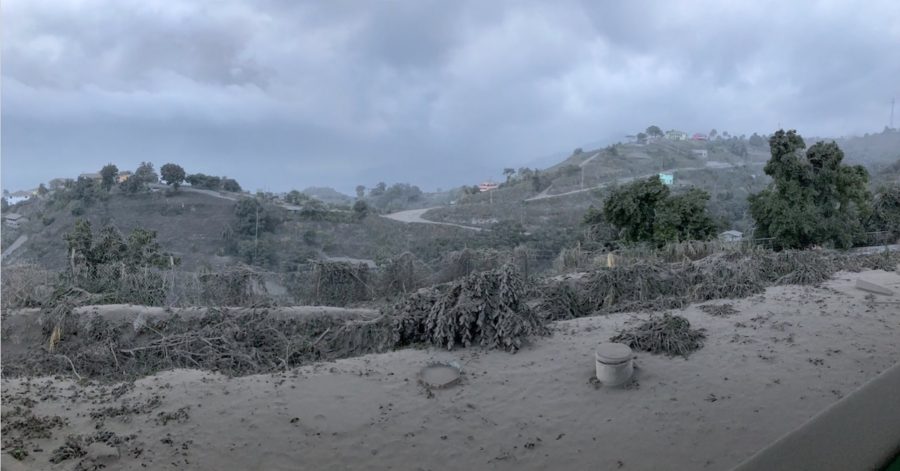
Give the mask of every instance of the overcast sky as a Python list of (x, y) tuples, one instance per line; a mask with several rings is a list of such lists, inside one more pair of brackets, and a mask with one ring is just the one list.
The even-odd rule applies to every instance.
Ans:
[(501, 174), (502, 168), (532, 165), (536, 159), (587, 144), (618, 140), (651, 124), (688, 131), (771, 132), (779, 125), (799, 129), (803, 135), (836, 136), (881, 131), (889, 120), (891, 96), (900, 97), (900, 2), (893, 0), (857, 2), (748, 2), (440, 1), (136, 0), (3, 0), (2, 17), (2, 184), (10, 190), (32, 187), (51, 178), (98, 170), (109, 161), (132, 171), (141, 160), (179, 163), (188, 171), (233, 176), (247, 189), (279, 191), (310, 186), (333, 186), (350, 193), (356, 184), (408, 181), (429, 189), (475, 183)]

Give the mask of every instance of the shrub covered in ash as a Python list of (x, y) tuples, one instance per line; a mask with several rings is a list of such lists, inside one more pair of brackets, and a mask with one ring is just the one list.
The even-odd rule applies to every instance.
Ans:
[[(683, 307), (687, 304), (715, 299), (744, 297), (761, 292), (768, 286), (791, 284), (817, 284), (829, 279), (838, 271), (859, 271), (865, 269), (893, 270), (900, 261), (900, 253), (890, 252), (863, 255), (835, 252), (796, 251), (756, 252), (745, 255), (738, 253), (716, 254), (696, 261), (683, 263), (665, 263), (654, 261), (641, 261), (625, 265), (598, 269), (586, 275), (586, 280), (577, 282), (553, 280), (543, 287), (544, 296), (542, 310), (549, 319), (561, 319), (591, 314), (596, 311), (603, 313), (645, 309), (659, 310)], [(560, 284), (571, 284), (567, 288)]]
[(426, 343), (451, 349), (457, 345), (468, 346), (473, 345), (517, 351), (528, 337), (546, 332), (543, 323), (524, 302), (524, 282), (510, 264), (498, 270), (473, 273), (460, 280), (415, 293), (396, 306), (394, 337), (397, 345)]
[(702, 348), (705, 335), (703, 329), (692, 329), (688, 320), (684, 317), (667, 313), (660, 317), (655, 317), (633, 328), (624, 330), (617, 335), (611, 338), (612, 342), (623, 343), (635, 350), (644, 351), (656, 354), (662, 353), (671, 356), (680, 355), (686, 357), (691, 353)]
[(313, 267), (313, 299), (315, 304), (334, 306), (345, 306), (352, 303), (371, 299), (370, 273), (368, 265), (345, 262), (334, 262), (316, 261)]

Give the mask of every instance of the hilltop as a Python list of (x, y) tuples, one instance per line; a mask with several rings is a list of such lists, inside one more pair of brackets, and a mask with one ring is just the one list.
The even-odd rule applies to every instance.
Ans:
[[(577, 149), (557, 163), (544, 169), (507, 169), (507, 180), (490, 194), (480, 193), (472, 189), (453, 206), (435, 209), (422, 216), (433, 220), (486, 227), (499, 223), (519, 224), (528, 232), (552, 231), (557, 227), (574, 227), (590, 205), (600, 206), (609, 188), (658, 174), (672, 175), (671, 187), (676, 191), (690, 187), (698, 187), (710, 193), (709, 209), (723, 229), (748, 230), (753, 224), (747, 213), (747, 197), (762, 190), (771, 180), (761, 170), (770, 156), (766, 137), (754, 134), (750, 137), (707, 138), (671, 140), (667, 138), (643, 139), (587, 150)], [(897, 181), (900, 176), (900, 131), (886, 130), (881, 133), (835, 140), (845, 153), (845, 164), (863, 164), (870, 172), (870, 187), (874, 190), (880, 185)], [(807, 146), (822, 140), (833, 139), (807, 139)]]
[[(240, 191), (224, 191), (221, 187), (185, 186), (174, 192), (159, 183), (146, 191), (132, 194), (115, 188), (87, 206), (75, 200), (62, 204), (49, 196), (28, 199), (11, 208), (28, 219), (19, 228), (3, 227), (3, 249), (7, 249), (24, 236), (19, 245), (2, 263), (33, 262), (48, 268), (61, 268), (66, 262), (64, 235), (79, 217), (90, 221), (96, 229), (111, 224), (124, 233), (139, 227), (156, 231), (161, 246), (179, 258), (184, 270), (226, 266), (244, 262), (276, 272), (289, 272), (313, 260), (356, 259), (378, 264), (408, 251), (437, 270), (447, 253), (468, 247), (508, 250), (520, 245), (527, 246), (544, 265), (582, 238), (581, 220), (590, 206), (599, 207), (611, 187), (662, 173), (671, 175), (673, 191), (695, 186), (710, 192), (709, 210), (722, 229), (748, 230), (752, 225), (747, 212), (747, 196), (763, 189), (770, 180), (761, 170), (770, 153), (764, 137), (753, 135), (750, 139), (735, 137), (701, 140), (639, 139), (595, 149), (578, 149), (545, 169), (505, 169), (507, 179), (495, 190), (484, 194), (471, 186), (432, 194), (410, 184), (377, 185), (361, 191), (362, 198), (351, 197), (330, 188), (312, 187), (288, 194), (252, 194)], [(849, 163), (865, 163), (870, 170), (872, 187), (898, 181), (900, 177), (900, 132), (888, 130), (882, 133), (838, 140)], [(257, 200), (264, 222), (262, 231), (235, 234), (240, 200)], [(380, 217), (403, 210), (417, 210), (414, 219)], [(452, 224), (491, 230), (478, 233)], [(209, 186), (210, 176), (198, 182)], [(432, 221), (450, 225), (423, 224)]]

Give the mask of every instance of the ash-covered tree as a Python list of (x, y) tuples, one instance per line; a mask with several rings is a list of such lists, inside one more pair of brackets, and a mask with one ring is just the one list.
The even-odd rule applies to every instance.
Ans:
[(357, 185), (355, 189), (357, 199), (363, 199), (365, 196), (365, 186), (361, 185)]
[(662, 201), (656, 209), (653, 238), (660, 244), (669, 241), (700, 240), (708, 240), (716, 235), (716, 225), (706, 209), (711, 195), (704, 191), (696, 188), (692, 188), (683, 193), (670, 196)]
[(893, 238), (900, 238), (900, 184), (894, 184), (889, 186), (883, 187), (877, 192), (874, 198), (872, 216), (870, 224), (870, 229), (874, 231), (886, 231), (890, 233)]
[(222, 186), (222, 181), (220, 177), (207, 175), (201, 173), (198, 173), (185, 176), (185, 181), (193, 187), (197, 188), (213, 190), (219, 190)]
[(236, 180), (226, 177), (222, 177), (222, 188), (224, 191), (237, 193), (242, 192), (242, 188)]
[(72, 193), (72, 199), (80, 201), (82, 205), (86, 207), (92, 205), (96, 200), (107, 197), (105, 195), (101, 195), (97, 184), (93, 179), (85, 177), (79, 177), (75, 182), (71, 189)]
[(308, 202), (311, 198), (310, 196), (297, 190), (292, 190), (286, 194), (284, 198), (285, 202), (292, 205), (300, 206)]
[(147, 186), (140, 178), (136, 178), (133, 174), (131, 177), (123, 181), (119, 185), (120, 189), (127, 194), (135, 194), (147, 190)]
[(375, 197), (380, 196), (384, 194), (387, 188), (387, 184), (383, 182), (379, 182), (376, 186), (371, 189), (370, 190), (370, 195), (371, 197)]
[(75, 222), (72, 230), (64, 235), (63, 237), (67, 244), (68, 254), (73, 266), (79, 261), (91, 265), (95, 262), (92, 250), (93, 242), (93, 236), (92, 227), (89, 221), (80, 219)]
[(128, 179), (137, 178), (140, 182), (147, 183), (158, 183), (159, 177), (154, 168), (153, 164), (150, 162), (141, 162), (134, 174)]
[(176, 192), (181, 184), (185, 180), (186, 174), (182, 167), (173, 163), (167, 163), (160, 168), (160, 172), (162, 179), (167, 185), (171, 185)]
[(153, 183), (158, 183), (159, 178), (151, 162), (141, 162), (134, 174), (119, 184), (121, 190), (128, 194), (134, 194), (148, 190), (148, 184)]
[(157, 240), (157, 232), (138, 228), (133, 230), (126, 241), (118, 229), (113, 226), (106, 226), (100, 230), (95, 238), (90, 221), (78, 219), (70, 232), (63, 236), (67, 244), (68, 252), (73, 264), (83, 265), (92, 270), (103, 264), (121, 264), (126, 270), (133, 271), (150, 267), (163, 268), (170, 266), (170, 258), (177, 263), (171, 254), (164, 252)]
[(91, 258), (93, 263), (110, 263), (124, 260), (128, 251), (128, 247), (120, 231), (115, 226), (106, 226), (100, 230), (98, 237), (92, 242), (91, 253)]
[(369, 211), (369, 207), (367, 203), (363, 200), (357, 200), (353, 206), (353, 210), (355, 215), (358, 220), (362, 220), (368, 215)]
[(761, 147), (765, 146), (766, 142), (766, 141), (763, 137), (758, 135), (757, 133), (753, 133), (750, 137), (748, 143), (753, 147)]
[(602, 212), (593, 210), (586, 214), (584, 222), (589, 225), (608, 223), (617, 228), (620, 239), (626, 242), (651, 242), (659, 245), (673, 241), (698, 240), (707, 240), (715, 236), (716, 226), (707, 209), (709, 194), (699, 189), (693, 188), (681, 194), (671, 195), (668, 188), (656, 176), (634, 182), (614, 190), (605, 200)]
[(806, 146), (801, 136), (794, 131), (778, 130), (769, 141), (772, 156), (763, 169), (773, 180), (767, 189), (750, 196), (750, 212), (756, 223), (755, 238), (773, 238), (775, 248), (804, 248), (816, 245), (828, 245), (840, 248), (848, 248), (864, 239), (864, 223), (869, 217), (871, 209), (871, 196), (867, 189), (868, 173), (862, 166), (847, 166), (842, 163), (844, 155), (836, 143), (818, 142), (804, 152)]
[(95, 236), (88, 221), (78, 220), (72, 230), (64, 236), (67, 244), (70, 269), (60, 275), (61, 288), (75, 287), (86, 292), (101, 295), (106, 302), (157, 305), (162, 304), (167, 292), (167, 282), (159, 270), (181, 262), (178, 258), (163, 251), (157, 241), (155, 232), (138, 229), (133, 230), (126, 241), (114, 226), (106, 226)]
[(235, 209), (236, 221), (234, 227), (234, 231), (240, 235), (253, 237), (264, 232), (269, 232), (273, 230), (277, 224), (277, 220), (261, 202), (253, 198), (243, 198), (236, 204)]
[(645, 131), (648, 136), (653, 137), (661, 137), (664, 135), (662, 131), (659, 127), (655, 125), (650, 125)]
[(153, 267), (162, 268), (169, 266), (170, 254), (163, 252), (160, 245), (156, 239), (157, 235), (156, 231), (148, 230), (137, 228), (130, 233), (128, 239), (127, 244), (124, 248), (124, 258), (128, 267)]
[(101, 186), (104, 190), (108, 192), (115, 185), (118, 174), (118, 169), (116, 165), (109, 163), (102, 168), (100, 172), (101, 178)]
[(666, 199), (669, 194), (668, 188), (662, 183), (658, 177), (652, 177), (645, 180), (639, 180), (614, 190), (606, 199), (603, 206), (602, 215), (605, 220), (619, 229), (620, 238), (627, 242), (649, 241), (653, 239), (656, 209), (660, 202)]

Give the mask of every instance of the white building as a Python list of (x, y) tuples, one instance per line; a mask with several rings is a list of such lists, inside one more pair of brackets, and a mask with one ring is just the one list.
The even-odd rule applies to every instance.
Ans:
[(743, 233), (739, 231), (733, 230), (729, 230), (721, 233), (718, 235), (719, 240), (727, 242), (735, 242), (743, 240)]

